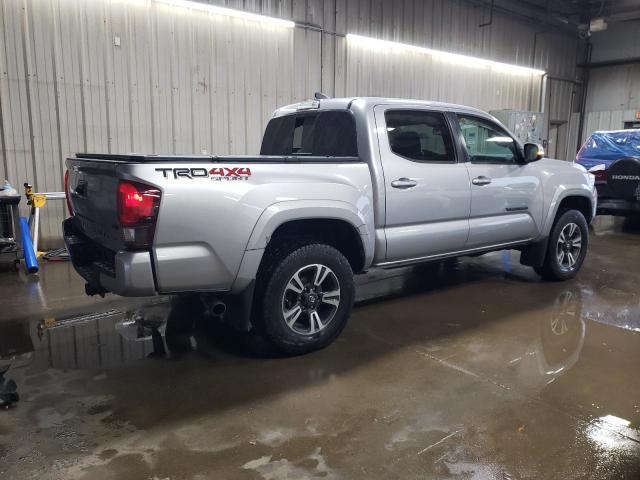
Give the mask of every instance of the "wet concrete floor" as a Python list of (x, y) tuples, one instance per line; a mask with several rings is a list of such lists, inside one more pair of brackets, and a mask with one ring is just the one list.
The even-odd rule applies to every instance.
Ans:
[[(603, 217), (596, 224), (586, 265), (575, 280), (564, 283), (544, 283), (528, 268), (520, 266), (516, 252), (499, 252), (481, 257), (388, 272), (374, 272), (358, 278), (358, 302), (349, 325), (336, 343), (322, 351), (295, 358), (278, 358), (256, 339), (241, 337), (202, 319), (193, 303), (172, 299), (124, 301), (112, 296), (99, 301), (83, 297), (80, 281), (66, 264), (44, 266), (39, 284), (9, 273), (0, 274), (0, 365), (12, 365), (6, 376), (17, 381), (21, 401), (0, 413), (0, 479), (226, 479), (377, 478), (510, 479), (640, 479), (640, 227)], [(144, 317), (142, 328), (131, 321)]]

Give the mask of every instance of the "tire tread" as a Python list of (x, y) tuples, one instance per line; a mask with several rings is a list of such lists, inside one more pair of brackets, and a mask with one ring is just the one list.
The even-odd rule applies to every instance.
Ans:
[[(257, 277), (256, 304), (254, 324), (262, 335), (281, 352), (290, 355), (298, 355), (323, 348), (333, 342), (345, 327), (349, 316), (354, 296), (353, 275), (350, 264), (341, 252), (329, 245), (302, 239), (292, 239), (274, 246), (267, 251)], [(331, 322), (337, 322), (335, 327), (326, 330), (321, 334), (311, 339), (297, 339), (290, 333), (283, 334), (277, 325), (273, 325), (275, 314), (272, 310), (276, 307), (272, 304), (274, 298), (279, 296), (275, 293), (281, 287), (278, 283), (284, 272), (291, 264), (304, 263), (304, 259), (316, 255), (327, 255), (336, 260), (340, 266), (350, 277), (350, 281), (345, 285), (345, 278), (339, 278), (345, 297), (350, 304), (341, 312), (342, 318), (334, 318)]]

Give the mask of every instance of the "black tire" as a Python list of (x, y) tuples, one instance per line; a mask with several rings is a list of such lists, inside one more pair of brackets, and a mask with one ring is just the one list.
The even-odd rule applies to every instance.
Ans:
[[(550, 234), (544, 262), (542, 266), (534, 268), (537, 273), (546, 280), (563, 281), (573, 278), (579, 271), (585, 259), (587, 253), (589, 237), (588, 225), (584, 216), (579, 210), (566, 210), (558, 214)], [(561, 264), (558, 255), (559, 242), (560, 236), (563, 231), (569, 224), (574, 224), (580, 229), (581, 243), (581, 247), (574, 264), (570, 267)]]
[[(353, 304), (355, 292), (353, 274), (350, 264), (341, 252), (327, 244), (293, 242), (280, 245), (267, 252), (259, 273), (257, 285), (254, 322), (262, 335), (281, 352), (287, 355), (298, 355), (324, 348), (335, 340), (347, 324)], [(293, 328), (302, 329), (296, 324), (288, 326), (284, 314), (286, 302), (292, 302), (289, 298), (292, 291), (286, 287), (295, 274), (303, 269), (314, 265), (321, 265), (330, 269), (333, 274), (330, 279), (338, 281), (339, 297), (337, 306), (323, 305), (321, 292), (319, 297), (313, 295), (314, 302), (311, 308), (305, 303), (295, 303), (306, 306), (299, 316), (301, 325), (306, 320), (309, 324), (309, 332), (302, 333)], [(313, 331), (318, 324), (312, 321), (309, 312), (313, 312), (313, 305), (318, 313), (327, 312), (327, 308), (331, 309), (327, 315), (331, 317), (318, 331)], [(309, 293), (306, 298), (298, 301), (303, 302), (308, 301)], [(299, 277), (305, 276), (304, 269)], [(306, 283), (313, 288), (313, 283)]]

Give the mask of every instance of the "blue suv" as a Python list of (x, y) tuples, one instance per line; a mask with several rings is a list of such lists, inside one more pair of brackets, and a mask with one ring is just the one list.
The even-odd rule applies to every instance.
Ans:
[(605, 214), (627, 216), (640, 216), (640, 129), (612, 131), (599, 131), (592, 133), (578, 153), (575, 161), (584, 167), (595, 176), (598, 195), (598, 214)]

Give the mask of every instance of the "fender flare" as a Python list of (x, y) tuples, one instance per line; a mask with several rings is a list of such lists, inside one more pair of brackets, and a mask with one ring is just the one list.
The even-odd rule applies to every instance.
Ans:
[(256, 275), (265, 249), (274, 232), (282, 225), (290, 221), (300, 220), (331, 219), (344, 221), (350, 224), (360, 236), (364, 253), (364, 262), (365, 268), (371, 264), (373, 260), (375, 235), (368, 230), (373, 224), (373, 218), (367, 218), (366, 214), (350, 203), (337, 200), (289, 200), (275, 203), (266, 208), (260, 216), (253, 229), (246, 247), (240, 267), (232, 288), (232, 292), (242, 291)]
[[(542, 232), (544, 237), (548, 237), (550, 233), (552, 226), (558, 212), (559, 206), (564, 199), (569, 197), (578, 196), (586, 198), (590, 203), (592, 210), (592, 217), (594, 213), (594, 206), (591, 191), (581, 185), (580, 187), (567, 188), (561, 187), (557, 189), (550, 203), (547, 215), (544, 221)], [(587, 221), (588, 223), (592, 220), (588, 217)]]
[(366, 217), (349, 203), (336, 200), (293, 200), (274, 203), (264, 210), (255, 225), (245, 249), (249, 250), (265, 248), (270, 238), (278, 227), (290, 221), (309, 219), (332, 219), (345, 221), (352, 225), (360, 235), (368, 235)]

